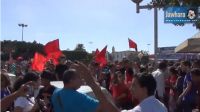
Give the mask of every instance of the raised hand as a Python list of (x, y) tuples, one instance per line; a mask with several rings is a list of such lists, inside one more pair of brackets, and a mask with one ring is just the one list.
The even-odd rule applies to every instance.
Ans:
[(89, 83), (94, 82), (94, 79), (91, 72), (88, 67), (84, 64), (80, 62), (79, 62), (72, 64), (70, 68), (76, 69), (76, 71), (81, 75), (79, 76), (85, 80), (87, 84), (91, 84)]
[(30, 85), (33, 85), (33, 82), (31, 80), (30, 82), (26, 82), (28, 83), (22, 85), (17, 92), (18, 96), (21, 96), (26, 95), (29, 89)]

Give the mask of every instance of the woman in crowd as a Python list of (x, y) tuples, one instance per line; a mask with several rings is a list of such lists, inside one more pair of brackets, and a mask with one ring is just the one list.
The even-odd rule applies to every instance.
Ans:
[(115, 76), (113, 78), (110, 88), (111, 92), (115, 102), (118, 106), (119, 107), (123, 109), (129, 109), (133, 106), (131, 102), (131, 97), (129, 89), (124, 83), (124, 78), (123, 74), (119, 71), (118, 70), (115, 74)]
[(126, 86), (130, 88), (131, 86), (134, 73), (132, 68), (127, 68), (127, 70), (125, 72), (125, 84), (128, 85)]
[(175, 67), (174, 68), (173, 66), (169, 68), (169, 72), (170, 76), (169, 81), (170, 90), (169, 95), (169, 104), (168, 102), (169, 106), (169, 112), (174, 112), (175, 107), (176, 103), (175, 103), (177, 99), (175, 87), (175, 85), (178, 75), (177, 76), (178, 72)]
[(51, 82), (52, 78), (54, 75), (53, 73), (47, 70), (46, 70), (42, 72), (40, 76), (41, 76), (41, 85), (44, 86), (44, 87), (40, 89), (39, 93), (36, 99), (38, 100), (36, 100), (39, 105), (40, 110), (43, 112), (52, 112), (53, 110), (51, 99), (51, 97), (56, 87), (50, 84), (50, 80)]

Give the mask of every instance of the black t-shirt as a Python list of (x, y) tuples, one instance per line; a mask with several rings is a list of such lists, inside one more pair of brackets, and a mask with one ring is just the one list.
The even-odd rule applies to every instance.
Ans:
[(62, 80), (63, 79), (63, 75), (64, 71), (68, 69), (68, 66), (64, 64), (58, 64), (56, 67), (55, 71), (58, 76), (59, 80)]

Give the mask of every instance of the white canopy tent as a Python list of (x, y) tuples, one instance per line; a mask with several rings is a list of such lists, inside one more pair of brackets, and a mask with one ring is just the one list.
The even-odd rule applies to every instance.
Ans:
[(193, 36), (193, 37), (186, 40), (175, 48), (175, 52), (178, 53), (200, 53), (200, 32), (198, 32), (198, 33)]

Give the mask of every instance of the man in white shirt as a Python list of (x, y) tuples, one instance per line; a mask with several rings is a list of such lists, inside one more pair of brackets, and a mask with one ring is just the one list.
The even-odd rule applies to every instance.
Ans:
[(159, 99), (159, 100), (163, 102), (164, 98), (165, 88), (165, 76), (166, 78), (165, 71), (167, 70), (167, 66), (165, 62), (161, 62), (160, 64), (159, 62), (158, 69), (157, 70), (152, 73), (152, 74), (155, 79), (157, 84), (157, 88), (156, 89), (157, 95)]
[(121, 112), (167, 112), (167, 108), (165, 107), (163, 103), (156, 99), (154, 95), (156, 88), (156, 82), (154, 78), (151, 74), (148, 74), (144, 73), (137, 77), (136, 78), (136, 79), (133, 83), (132, 87), (134, 96), (138, 99), (140, 103), (134, 108), (130, 110), (125, 110)]
[[(135, 79), (132, 85), (132, 90), (135, 97), (136, 98), (137, 98), (140, 103), (139, 105), (138, 105), (134, 108), (130, 110), (124, 110), (121, 112), (167, 112), (167, 110), (163, 103), (162, 103), (154, 97), (155, 92), (156, 88), (156, 82), (153, 76), (150, 74), (148, 74), (144, 73), (140, 75), (135, 77)], [(109, 112), (120, 112), (120, 111), (113, 102), (108, 99), (103, 93), (98, 85), (93, 78), (91, 73), (93, 73), (83, 64), (78, 62), (78, 65), (73, 65), (72, 69), (73, 68), (80, 72), (82, 77), (86, 82), (92, 89), (98, 99), (102, 104), (102, 109)]]

